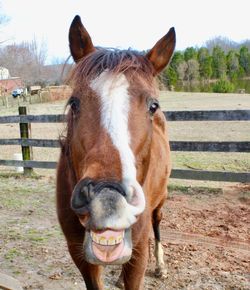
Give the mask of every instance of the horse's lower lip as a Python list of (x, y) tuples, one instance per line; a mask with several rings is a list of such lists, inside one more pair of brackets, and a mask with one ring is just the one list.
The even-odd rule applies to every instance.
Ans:
[(92, 248), (93, 252), (97, 258), (101, 261), (105, 263), (109, 263), (114, 261), (118, 259), (122, 256), (123, 256), (122, 253), (124, 249), (124, 241), (121, 242), (121, 243), (111, 246), (99, 245), (92, 241)]

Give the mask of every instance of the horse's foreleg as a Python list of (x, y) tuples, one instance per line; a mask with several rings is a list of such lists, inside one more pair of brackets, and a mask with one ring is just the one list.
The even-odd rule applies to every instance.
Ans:
[(155, 276), (165, 278), (167, 275), (167, 270), (165, 266), (164, 259), (164, 253), (163, 248), (161, 243), (160, 234), (160, 222), (162, 218), (161, 206), (160, 206), (153, 211), (152, 222), (155, 240), (155, 248), (154, 253), (156, 260)]
[(71, 256), (82, 275), (88, 290), (100, 290), (104, 289), (103, 284), (101, 280), (101, 272), (102, 268), (101, 266), (95, 265), (88, 263), (83, 259), (83, 255), (82, 244), (75, 243), (71, 244), (69, 242), (68, 247)]

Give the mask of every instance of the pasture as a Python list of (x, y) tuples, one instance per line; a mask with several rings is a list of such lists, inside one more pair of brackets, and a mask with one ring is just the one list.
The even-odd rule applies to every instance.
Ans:
[[(162, 232), (168, 276), (166, 280), (160, 281), (154, 277), (154, 259), (153, 254), (146, 274), (146, 289), (250, 289), (249, 272), (250, 248), (249, 243), (250, 189), (249, 185), (242, 185), (196, 181), (171, 180), (169, 198), (164, 208), (164, 219), (162, 223)], [(0, 263), (1, 271), (18, 279), (25, 289), (85, 289), (81, 277), (72, 262), (66, 249), (66, 245), (58, 224), (55, 211), (55, 171), (40, 169), (34, 177), (28, 178), (15, 174), (13, 168), (1, 167), (0, 182)], [(170, 140), (250, 141), (250, 122), (169, 122)], [(234, 95), (194, 93), (165, 93), (161, 93), (161, 105), (164, 110), (250, 109), (250, 95)], [(215, 170), (250, 171), (250, 159), (248, 153), (235, 153), (175, 152), (172, 156), (173, 167)], [(63, 130), (63, 124), (32, 124), (32, 138), (56, 139)], [(57, 101), (53, 103), (31, 104), (29, 110), (31, 114), (59, 114), (63, 112), (65, 101)], [(34, 160), (57, 161), (59, 149), (43, 148), (33, 148)], [(1, 124), (1, 138), (17, 138), (19, 133), (18, 124)], [(110, 267), (105, 270), (105, 279), (106, 289), (118, 289), (112, 286), (120, 271), (115, 267)], [(1, 146), (0, 159), (12, 159), (14, 153), (21, 153), (20, 146)], [(0, 108), (0, 115), (17, 115), (17, 108)]]

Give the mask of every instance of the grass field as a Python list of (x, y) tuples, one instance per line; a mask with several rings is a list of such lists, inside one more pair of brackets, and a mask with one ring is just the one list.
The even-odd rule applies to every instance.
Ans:
[[(169, 130), (170, 140), (187, 141), (250, 141), (250, 122), (207, 122), (169, 122)], [(223, 109), (250, 109), (250, 94), (220, 94), (198, 93), (187, 93), (161, 92), (160, 97), (161, 106), (163, 110), (216, 110)], [(174, 168), (204, 169), (209, 170), (221, 170), (238, 172), (243, 171), (250, 171), (250, 159), (248, 153), (217, 153), (195, 152), (172, 152), (172, 162)], [(63, 124), (32, 124), (32, 138), (57, 139), (60, 134), (63, 130)], [(57, 101), (52, 103), (47, 103), (33, 104), (29, 105), (29, 112), (32, 114), (59, 114), (64, 112), (65, 101)], [(57, 161), (59, 149), (41, 148), (33, 148), (34, 160), (42, 160)], [(18, 124), (0, 124), (1, 138), (19, 138), (19, 128)], [(20, 146), (1, 146), (0, 159), (12, 159), (14, 153), (20, 152)], [(13, 115), (17, 114), (17, 107), (5, 108), (0, 105), (0, 115)], [(4, 168), (4, 170), (11, 170), (11, 168)], [(45, 172), (45, 170), (38, 170), (38, 172)], [(53, 174), (53, 170), (49, 172)]]

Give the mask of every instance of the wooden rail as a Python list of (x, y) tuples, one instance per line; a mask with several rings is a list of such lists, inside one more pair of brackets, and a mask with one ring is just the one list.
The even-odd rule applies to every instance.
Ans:
[[(164, 114), (168, 121), (250, 121), (250, 110), (231, 110), (227, 111), (223, 110), (219, 110), (215, 111), (186, 111), (164, 112)], [(250, 142), (248, 141), (232, 142), (211, 142), (207, 141), (203, 142), (193, 141), (170, 141), (171, 150), (174, 151), (211, 152), (250, 152)], [(237, 173), (233, 172), (210, 171), (198, 170), (174, 169), (173, 168), (171, 178), (202, 180), (225, 181), (236, 182), (250, 182), (250, 173), (246, 172)], [(13, 123), (61, 123), (66, 121), (66, 115), (21, 115), (17, 116), (4, 116), (0, 117), (0, 124)], [(22, 147), (43, 147), (56, 148), (60, 146), (59, 141), (58, 140), (44, 139), (14, 138), (16, 139), (0, 139), (0, 145), (21, 145)], [(25, 160), (24, 161), (10, 160), (0, 160), (0, 165), (5, 166), (21, 166), (25, 168), (41, 168), (52, 169), (56, 168), (57, 162)]]
[(212, 111), (182, 111), (164, 112), (166, 119), (170, 121), (249, 121), (250, 119), (250, 110), (216, 110)]
[(12, 166), (23, 167), (38, 168), (51, 169), (55, 169), (57, 165), (57, 162), (47, 161), (35, 161), (31, 160), (27, 161), (11, 160), (0, 160), (0, 165), (5, 166)]
[(66, 121), (66, 115), (61, 115), (63, 114), (59, 115), (31, 115), (7, 116), (1, 116), (0, 119), (0, 124), (9, 123), (61, 123)]
[[(209, 171), (201, 170), (197, 170), (177, 169), (173, 169), (171, 173), (171, 178), (182, 179), (204, 180), (217, 181), (233, 182), (237, 182), (250, 183), (250, 173), (246, 172), (240, 172), (242, 173), (234, 172)], [(28, 167), (33, 168), (54, 169), (57, 167), (57, 162), (45, 161), (33, 161), (5, 160), (0, 160), (0, 165), (5, 166), (9, 166)]]
[[(193, 152), (197, 151), (204, 152), (250, 152), (250, 142), (246, 141), (238, 142), (240, 141), (218, 142), (211, 142), (207, 141), (203, 142), (197, 141), (170, 141), (170, 146), (172, 151), (189, 151)], [(46, 139), (27, 139), (18, 138), (14, 139), (0, 139), (0, 145), (19, 145), (23, 146), (42, 147), (56, 148), (60, 147), (60, 143), (58, 140)]]
[[(168, 121), (250, 121), (250, 110), (217, 110), (213, 111), (170, 111), (172, 112), (165, 111), (164, 114)], [(66, 121), (66, 115), (62, 114), (57, 115), (52, 114), (48, 115), (34, 115), (12, 116), (0, 116), (0, 124), (9, 123), (61, 123)]]
[(184, 179), (203, 180), (233, 182), (238, 182), (249, 183), (250, 181), (250, 173), (246, 172), (239, 172), (241, 173), (235, 172), (229, 172), (213, 171), (197, 170), (177, 169), (173, 169), (171, 173), (171, 178)]

